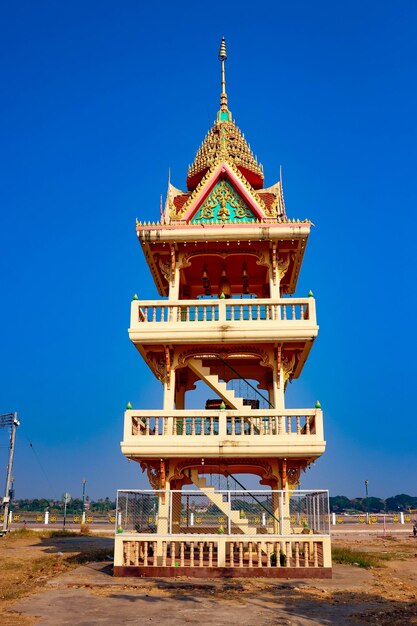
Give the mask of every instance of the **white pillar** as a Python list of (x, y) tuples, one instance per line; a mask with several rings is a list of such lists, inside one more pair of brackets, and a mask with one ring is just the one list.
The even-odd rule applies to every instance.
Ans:
[(404, 513), (402, 512), (400, 512), (400, 524), (404, 524)]
[(336, 515), (333, 511), (333, 513), (331, 513), (331, 523), (333, 526), (336, 525)]
[(169, 386), (167, 381), (165, 381), (163, 386), (164, 390), (163, 409), (170, 411), (174, 410), (175, 398), (175, 370), (171, 370), (169, 373)]
[[(282, 367), (280, 374), (280, 381), (279, 381), (276, 366), (273, 369), (273, 404), (276, 409), (284, 409), (284, 391), (283, 386), (284, 388), (283, 382), (284, 378), (282, 374)], [(278, 385), (281, 380), (281, 386)]]
[(45, 525), (49, 524), (49, 511), (47, 511), (49, 510), (45, 511), (44, 518), (44, 523)]
[(86, 515), (85, 511), (83, 511), (82, 516), (82, 524), (85, 524), (86, 520)]
[(180, 275), (179, 264), (177, 261), (175, 265), (174, 276), (174, 280), (172, 284), (171, 278), (169, 284), (169, 289), (168, 300), (171, 301), (178, 300), (179, 298)]

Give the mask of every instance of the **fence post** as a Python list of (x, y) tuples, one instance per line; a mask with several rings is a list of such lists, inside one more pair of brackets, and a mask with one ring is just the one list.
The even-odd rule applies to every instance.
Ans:
[(49, 512), (50, 511), (46, 510), (44, 516), (44, 523), (45, 525), (49, 524)]
[(331, 515), (331, 523), (334, 527), (336, 524), (336, 513), (332, 512)]
[(283, 497), (283, 491), (281, 490), (279, 494), (279, 508), (280, 514), (279, 512), (280, 522), (280, 535), (284, 535), (284, 516)]
[(169, 493), (169, 506), (168, 525), (168, 534), (172, 534), (172, 490), (170, 490)]
[(400, 524), (404, 524), (404, 513), (402, 512), (400, 512)]

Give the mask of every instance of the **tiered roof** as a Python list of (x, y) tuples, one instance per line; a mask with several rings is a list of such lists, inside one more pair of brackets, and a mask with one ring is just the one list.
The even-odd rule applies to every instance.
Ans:
[(221, 177), (231, 176), (230, 182), (233, 186), (237, 184), (244, 187), (246, 194), (254, 205), (253, 213), (259, 221), (268, 220), (287, 221), (281, 180), (268, 188), (264, 188), (264, 177), (262, 164), (258, 162), (244, 136), (233, 120), (228, 105), (225, 83), (225, 61), (227, 57), (224, 37), (220, 49), (219, 58), (222, 63), (222, 74), (220, 106), (215, 123), (207, 134), (198, 150), (192, 165), (189, 167), (186, 181), (187, 191), (180, 190), (169, 183), (165, 209), (162, 219), (163, 224), (174, 224), (179, 221), (189, 223), (192, 218), (196, 203), (202, 203), (218, 181), (219, 167), (226, 166), (222, 168)]

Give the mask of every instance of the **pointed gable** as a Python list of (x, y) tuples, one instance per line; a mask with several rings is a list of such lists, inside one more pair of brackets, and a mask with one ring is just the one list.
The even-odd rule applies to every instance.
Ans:
[(215, 222), (252, 222), (257, 220), (254, 214), (230, 183), (224, 180), (219, 180), (189, 222), (193, 224), (201, 224)]
[(265, 214), (263, 201), (239, 172), (234, 164), (227, 162), (221, 162), (211, 168), (195, 191), (191, 195), (183, 207), (182, 219), (188, 223), (199, 224), (218, 222), (222, 223), (233, 222), (251, 222), (263, 219)]

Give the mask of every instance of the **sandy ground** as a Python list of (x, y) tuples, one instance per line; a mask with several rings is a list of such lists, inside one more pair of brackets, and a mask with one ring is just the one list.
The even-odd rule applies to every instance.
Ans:
[(12, 593), (0, 600), (0, 623), (4, 626), (28, 625), (51, 626), (71, 625), (76, 626), (132, 624), (162, 624), (168, 626), (188, 624), (239, 625), (279, 625), (296, 626), (377, 624), (382, 626), (417, 625), (417, 540), (405, 535), (382, 538), (375, 535), (339, 534), (332, 544), (368, 552), (387, 554), (393, 559), (383, 563), (384, 567), (366, 570), (355, 566), (335, 564), (333, 580), (278, 580), (254, 579), (218, 581), (188, 580), (184, 578), (162, 579), (112, 578), (110, 561), (93, 562), (69, 569), (64, 560), (101, 549), (103, 559), (112, 552), (112, 539), (104, 537), (72, 537), (44, 539), (23, 538), (14, 542), (0, 540), (0, 584), (14, 571), (7, 564), (19, 563), (29, 569), (30, 564), (48, 562), (44, 572), (34, 568), (31, 574), (34, 578), (20, 599), (14, 599)]

